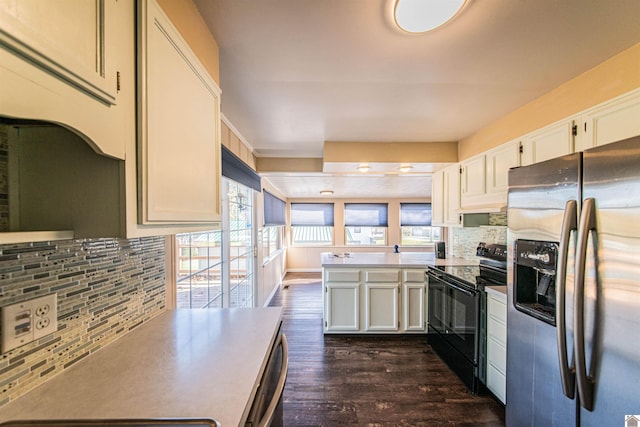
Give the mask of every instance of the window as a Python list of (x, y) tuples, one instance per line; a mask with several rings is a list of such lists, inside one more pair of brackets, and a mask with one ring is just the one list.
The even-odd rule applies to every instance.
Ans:
[(380, 203), (346, 203), (344, 211), (346, 242), (347, 245), (386, 245), (386, 235), (388, 223), (387, 216), (388, 205)]
[(176, 237), (176, 251), (177, 255), (176, 266), (176, 308), (217, 308), (222, 307), (222, 280), (221, 231), (179, 234)]
[(292, 203), (290, 208), (291, 234), (292, 245), (333, 245), (334, 203)]
[(263, 262), (267, 262), (277, 252), (282, 248), (283, 237), (284, 231), (284, 226), (265, 226), (262, 231), (263, 258)]
[(400, 203), (400, 210), (401, 236), (401, 245), (410, 246), (421, 246), (431, 244), (441, 240), (441, 227), (431, 227), (432, 212), (430, 203)]

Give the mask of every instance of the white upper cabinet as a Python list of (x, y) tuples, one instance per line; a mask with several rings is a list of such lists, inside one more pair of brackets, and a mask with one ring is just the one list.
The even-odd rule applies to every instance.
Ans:
[(486, 153), (486, 165), (487, 169), (486, 180), (486, 191), (489, 196), (485, 199), (485, 203), (494, 204), (501, 204), (506, 203), (506, 198), (508, 187), (508, 172), (510, 168), (520, 166), (520, 160), (519, 145), (518, 141), (513, 141), (494, 148)]
[(437, 226), (461, 226), (461, 221), (458, 212), (460, 208), (460, 169), (458, 164), (454, 164), (443, 169), (435, 172), (432, 177), (432, 225)]
[(72, 129), (90, 144), (96, 152), (124, 160), (127, 126), (123, 117), (134, 112), (119, 106), (122, 90), (134, 93), (134, 86), (121, 87), (121, 74), (133, 71), (133, 45), (130, 19), (135, 11), (131, 1), (103, 0), (78, 0), (56, 1), (28, 0), (6, 0), (0, 3), (0, 97), (3, 101), (0, 110), (0, 115), (12, 118), (39, 120), (62, 124)]
[(461, 193), (461, 207), (464, 208), (477, 205), (482, 203), (481, 199), (484, 195), (486, 191), (486, 172), (485, 153), (465, 160), (460, 163), (461, 171), (460, 183)]
[(454, 164), (444, 169), (443, 179), (444, 181), (444, 225), (449, 226), (461, 226), (462, 224), (461, 216), (458, 212), (460, 208), (460, 177), (461, 177), (459, 164)]
[(519, 146), (518, 141), (513, 141), (495, 148), (484, 153), (461, 162), (461, 207), (462, 211), (485, 210), (499, 210), (506, 205), (508, 185), (508, 170), (513, 167), (519, 166)]
[(554, 124), (523, 138), (520, 157), (521, 165), (524, 166), (562, 156), (574, 152), (574, 127), (575, 125), (573, 120), (568, 119), (559, 123)]
[(437, 226), (444, 226), (444, 170), (440, 170), (432, 173), (432, 191), (431, 195), (432, 215), (432, 225)]
[(140, 221), (144, 224), (202, 223), (220, 221), (221, 211), (220, 90), (155, 1), (140, 2), (139, 27), (139, 154), (141, 202)]
[(582, 151), (594, 147), (614, 142), (635, 136), (640, 135), (640, 90), (636, 90), (632, 92), (600, 105), (588, 111), (581, 115), (580, 122), (577, 130), (580, 136), (576, 142), (576, 151)]

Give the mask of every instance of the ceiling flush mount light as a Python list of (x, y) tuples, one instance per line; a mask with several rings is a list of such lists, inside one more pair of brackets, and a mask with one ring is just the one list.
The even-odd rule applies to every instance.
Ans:
[(324, 196), (328, 196), (333, 195), (334, 192), (331, 190), (322, 190), (321, 192), (320, 190), (320, 195)]
[(467, 0), (396, 0), (394, 11), (394, 19), (397, 25), (403, 30), (410, 33), (422, 33), (432, 30), (441, 26), (453, 18), (462, 8)]
[(362, 164), (358, 166), (357, 170), (363, 173), (368, 172), (371, 168), (366, 164)]
[(413, 167), (414, 166), (408, 165), (402, 165), (401, 167), (400, 165), (399, 171), (402, 173), (406, 173), (410, 171)]

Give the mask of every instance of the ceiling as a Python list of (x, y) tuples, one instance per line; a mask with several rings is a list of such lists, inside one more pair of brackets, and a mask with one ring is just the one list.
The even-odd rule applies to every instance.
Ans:
[[(407, 34), (396, 28), (391, 19), (394, 0), (194, 0), (219, 45), (222, 112), (252, 147), (257, 157), (322, 157), (324, 141), (408, 142), (429, 141), (459, 141), (501, 117), (640, 41), (640, 0), (469, 0), (459, 15), (443, 27), (421, 35)], [(398, 186), (408, 187), (402, 197), (428, 197), (430, 193), (430, 176), (423, 174), (407, 177), (391, 175), (370, 180), (329, 174), (271, 174), (266, 178), (288, 197), (318, 197), (318, 188), (328, 186), (336, 192), (335, 197), (399, 197)]]

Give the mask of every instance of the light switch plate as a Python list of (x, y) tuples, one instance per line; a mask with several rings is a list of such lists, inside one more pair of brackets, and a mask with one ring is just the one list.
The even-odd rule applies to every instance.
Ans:
[(57, 293), (44, 296), (2, 307), (1, 310), (2, 334), (2, 353), (3, 353), (43, 337), (53, 332), (57, 331)]

